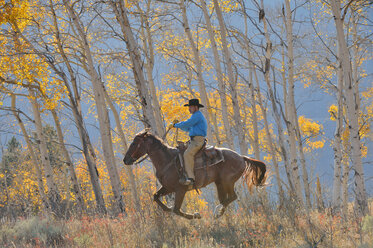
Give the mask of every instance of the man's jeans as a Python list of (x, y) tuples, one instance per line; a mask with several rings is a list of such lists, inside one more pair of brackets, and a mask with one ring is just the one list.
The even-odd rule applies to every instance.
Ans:
[(202, 136), (194, 136), (189, 145), (187, 149), (184, 154), (185, 169), (188, 177), (194, 179), (195, 179), (194, 170), (194, 157), (196, 153), (200, 150), (204, 143), (205, 138)]

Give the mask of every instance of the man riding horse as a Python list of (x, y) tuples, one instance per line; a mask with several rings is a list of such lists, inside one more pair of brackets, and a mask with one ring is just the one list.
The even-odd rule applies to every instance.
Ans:
[[(180, 155), (180, 150), (169, 146), (161, 139), (147, 130), (142, 131), (135, 136), (126, 153), (123, 162), (127, 165), (131, 165), (142, 157), (147, 154), (152, 162), (156, 172), (155, 174), (161, 185), (161, 186), (154, 195), (154, 200), (164, 211), (173, 212), (185, 218), (189, 219), (202, 218), (198, 212), (193, 214), (186, 213), (180, 210), (186, 193), (191, 190), (205, 187), (211, 183), (215, 183), (220, 204), (216, 206), (214, 213), (214, 217), (218, 218), (222, 215), (229, 204), (238, 198), (234, 188), (235, 183), (240, 177), (247, 185), (249, 190), (254, 186), (264, 186), (267, 177), (266, 166), (262, 161), (256, 160), (239, 154), (232, 150), (225, 148), (218, 148), (214, 147), (203, 151), (203, 154), (197, 152), (200, 150), (204, 143), (207, 127), (207, 123), (199, 108), (203, 107), (197, 99), (191, 99), (187, 105), (192, 116), (187, 121), (178, 123), (178, 121), (173, 122), (171, 127), (174, 126), (188, 132), (191, 137), (191, 143), (184, 156), (188, 178), (179, 183), (180, 174), (178, 159)], [(160, 198), (175, 192), (175, 199), (174, 206), (170, 207), (162, 202)], [(211, 159), (216, 155), (222, 158), (217, 160)], [(199, 159), (194, 169), (194, 158)], [(189, 186), (194, 183), (193, 187)]]
[(186, 173), (188, 178), (183, 177), (178, 181), (184, 185), (193, 185), (195, 181), (194, 168), (194, 159), (196, 153), (201, 149), (205, 142), (205, 138), (207, 134), (207, 123), (206, 119), (202, 113), (199, 109), (205, 107), (201, 104), (200, 104), (198, 99), (190, 99), (188, 104), (183, 105), (189, 107), (189, 112), (193, 115), (187, 120), (182, 122), (174, 121), (173, 123), (173, 127), (179, 128), (184, 131), (189, 132), (190, 139), (190, 143), (187, 149), (184, 154), (184, 161)]

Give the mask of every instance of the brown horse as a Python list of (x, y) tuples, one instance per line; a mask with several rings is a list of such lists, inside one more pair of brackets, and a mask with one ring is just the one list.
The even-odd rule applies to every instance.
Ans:
[[(126, 165), (130, 165), (147, 153), (156, 169), (156, 175), (162, 186), (154, 195), (154, 199), (164, 211), (172, 211), (177, 214), (188, 219), (201, 218), (200, 213), (189, 214), (181, 212), (180, 209), (186, 192), (195, 188), (189, 186), (185, 186), (179, 183), (179, 173), (176, 163), (178, 154), (178, 150), (167, 145), (161, 139), (150, 133), (143, 131), (136, 135), (123, 160)], [(231, 150), (223, 148), (216, 148), (221, 150), (224, 156), (224, 161), (212, 166), (207, 167), (202, 173), (196, 172), (195, 184), (201, 189), (214, 181), (217, 188), (220, 204), (215, 208), (214, 215), (216, 218), (221, 216), (224, 212), (227, 206), (237, 198), (234, 188), (235, 183), (242, 175), (250, 190), (253, 185), (258, 186), (264, 185), (266, 178), (266, 167), (263, 162), (242, 156)], [(160, 197), (166, 195), (175, 192), (175, 201), (173, 209), (167, 206), (161, 202)]]

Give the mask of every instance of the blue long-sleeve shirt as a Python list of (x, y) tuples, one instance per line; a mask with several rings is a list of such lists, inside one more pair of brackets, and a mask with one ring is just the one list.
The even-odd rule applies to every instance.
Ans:
[(194, 112), (191, 117), (187, 120), (176, 124), (174, 126), (183, 130), (184, 131), (189, 132), (189, 136), (201, 136), (206, 137), (207, 133), (207, 121), (203, 114), (199, 110), (195, 112)]

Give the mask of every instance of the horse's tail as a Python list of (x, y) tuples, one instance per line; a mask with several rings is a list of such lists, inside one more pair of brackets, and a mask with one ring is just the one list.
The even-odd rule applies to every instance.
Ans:
[(248, 188), (251, 193), (253, 186), (264, 186), (267, 178), (266, 167), (266, 165), (261, 161), (250, 158), (246, 156), (243, 156), (244, 159), (246, 163), (246, 167), (245, 170), (242, 175), (244, 182), (246, 182)]

